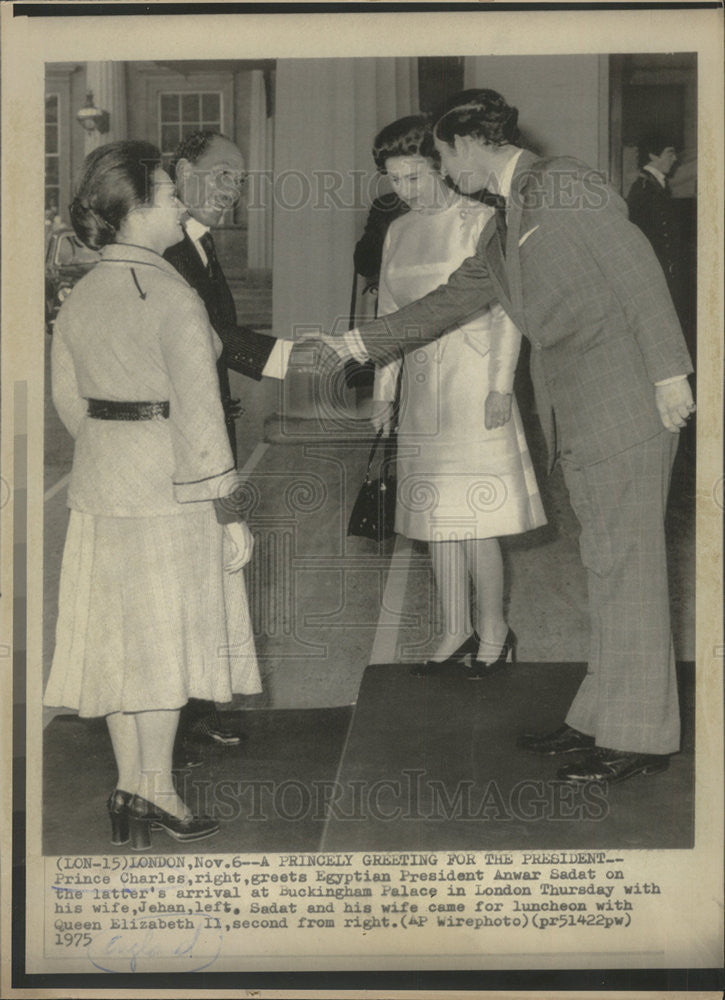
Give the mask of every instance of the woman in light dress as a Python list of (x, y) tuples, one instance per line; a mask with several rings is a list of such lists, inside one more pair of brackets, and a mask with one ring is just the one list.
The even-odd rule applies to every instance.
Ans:
[[(454, 327), (437, 341), (377, 370), (372, 418), (375, 428), (390, 433), (396, 387), (400, 376), (400, 405), (398, 435), (396, 532), (428, 543), (442, 616), (443, 636), (431, 659), (411, 669), (418, 677), (434, 673), (446, 664), (470, 658), (467, 675), (474, 680), (493, 672), (515, 657), (516, 638), (503, 616), (503, 563), (499, 537), (530, 531), (546, 522), (513, 391), (513, 383), (521, 336), (498, 303), (463, 325)], [(495, 224), (493, 208), (455, 193), (440, 175), (431, 129), (425, 116), (408, 116), (387, 126), (376, 136), (373, 153), (377, 168), (388, 176), (394, 191), (412, 210), (391, 223), (384, 242), (377, 315), (393, 312), (442, 284), (474, 250), (484, 226)], [(475, 607), (473, 627), (471, 619), (471, 584)]]
[(105, 716), (118, 769), (117, 785), (108, 802), (113, 843), (148, 848), (152, 826), (184, 842), (209, 836), (219, 829), (213, 818), (193, 815), (176, 793), (172, 776), (172, 753), (180, 709), (190, 697), (219, 701), (229, 700), (233, 692), (254, 693), (261, 690), (242, 569), (252, 552), (251, 532), (243, 522), (222, 525), (237, 484), (219, 393), (215, 362), (221, 348), (199, 297), (161, 254), (183, 237), (173, 183), (160, 167), (160, 153), (145, 141), (110, 143), (89, 155), (70, 213), (76, 233), (87, 246), (101, 251), (101, 261), (78, 283), (58, 314), (52, 345), (52, 399), (75, 444), (68, 498), (70, 516), (62, 565), (54, 658), (44, 700), (47, 705), (71, 707), (82, 716)]

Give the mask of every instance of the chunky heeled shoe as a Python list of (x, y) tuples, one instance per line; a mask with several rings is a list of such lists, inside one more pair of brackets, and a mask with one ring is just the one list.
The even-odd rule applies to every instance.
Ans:
[(480, 680), (503, 669), (506, 663), (516, 663), (516, 653), (517, 637), (509, 627), (499, 654), (494, 661), (487, 662), (475, 659), (468, 671), (467, 676), (468, 680)]
[(219, 829), (219, 823), (208, 816), (189, 816), (181, 819), (136, 794), (132, 799), (128, 811), (131, 847), (135, 850), (148, 850), (151, 845), (151, 829), (162, 829), (177, 841), (188, 842), (200, 840), (215, 834)]
[(111, 843), (116, 846), (123, 845), (129, 841), (129, 819), (128, 810), (133, 794), (116, 788), (107, 801), (107, 807), (111, 824)]
[(474, 631), (459, 647), (444, 660), (439, 661), (435, 660), (428, 660), (420, 664), (417, 664), (410, 669), (410, 674), (419, 677), (424, 677), (434, 675), (452, 664), (459, 663), (469, 654), (472, 656), (477, 652), (480, 640), (478, 634)]

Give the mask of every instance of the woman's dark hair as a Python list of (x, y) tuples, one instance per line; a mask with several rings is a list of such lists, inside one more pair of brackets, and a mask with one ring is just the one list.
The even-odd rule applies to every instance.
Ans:
[(436, 137), (453, 147), (455, 136), (470, 136), (486, 144), (498, 146), (517, 142), (519, 135), (517, 126), (518, 118), (518, 111), (515, 107), (508, 105), (502, 96), (493, 90), (482, 89), (478, 90), (467, 90), (453, 96), (447, 103), (447, 109), (435, 124), (434, 131)]
[(392, 157), (402, 157), (419, 156), (429, 159), (437, 168), (440, 164), (440, 158), (434, 144), (432, 128), (429, 117), (424, 115), (410, 115), (395, 121), (384, 127), (375, 138), (373, 146), (373, 157), (377, 168), (382, 174), (386, 173), (386, 161)]
[(70, 218), (76, 234), (85, 245), (95, 250), (116, 241), (118, 230), (131, 209), (150, 202), (153, 195), (153, 172), (161, 164), (161, 154), (155, 146), (143, 141), (118, 141), (99, 147), (87, 156), (75, 196), (70, 206)]

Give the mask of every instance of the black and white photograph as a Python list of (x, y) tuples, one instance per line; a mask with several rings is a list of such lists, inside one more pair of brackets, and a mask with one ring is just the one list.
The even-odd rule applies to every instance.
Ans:
[[(704, 857), (720, 893), (721, 775), (707, 760), (721, 746), (722, 638), (718, 619), (722, 500), (720, 291), (704, 294), (723, 261), (702, 205), (721, 153), (702, 117), (712, 104), (712, 53), (703, 42), (657, 45), (637, 21), (626, 44), (615, 45), (606, 19), (600, 39), (537, 47), (531, 25), (517, 46), (515, 14), (501, 36), (463, 32), (455, 19), (437, 50), (428, 27), (400, 14), (377, 16), (381, 50), (340, 16), (340, 42), (300, 29), (300, 53), (290, 52), (288, 33), (254, 47), (259, 18), (213, 18), (230, 36), (208, 45), (185, 20), (186, 44), (163, 34), (161, 18), (135, 43), (130, 22), (118, 46), (106, 25), (57, 22), (63, 38), (33, 54), (43, 160), (42, 197), (23, 204), (22, 225), (43, 239), (43, 312), (2, 392), (14, 419), (2, 480), (15, 495), (11, 538), (27, 552), (27, 608), (14, 603), (14, 648), (27, 621), (27, 667), (13, 694), (17, 757), (27, 768), (27, 892), (42, 930), (34, 971), (232, 971), (236, 955), (286, 954), (387, 955), (386, 928), (399, 955), (462, 955), (460, 968), (543, 968), (591, 947), (589, 967), (716, 966), (716, 909), (697, 955), (671, 942), (675, 894)], [(27, 511), (20, 517), (18, 467), (25, 463)], [(40, 268), (23, 279), (40, 306)], [(3, 209), (16, 175), (5, 155)], [(505, 23), (468, 13), (474, 29)], [(107, 870), (124, 888), (98, 889)], [(175, 953), (158, 944), (176, 926)], [(634, 959), (622, 954), (631, 928)]]
[[(46, 64), (46, 269), (47, 345), (45, 603), (46, 706), (55, 712), (44, 731), (44, 834), (48, 854), (142, 850), (280, 850), (693, 846), (694, 657), (697, 64), (694, 53), (618, 56), (464, 57), (243, 62)], [(166, 211), (147, 237), (154, 195)], [(456, 273), (446, 290), (405, 311)]]

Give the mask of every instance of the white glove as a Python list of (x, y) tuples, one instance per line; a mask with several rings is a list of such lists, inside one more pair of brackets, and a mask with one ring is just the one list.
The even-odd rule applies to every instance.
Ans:
[(224, 529), (227, 539), (231, 542), (233, 549), (233, 554), (225, 564), (225, 571), (231, 574), (240, 571), (249, 561), (252, 555), (254, 544), (254, 538), (246, 522), (234, 521), (224, 525)]

